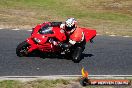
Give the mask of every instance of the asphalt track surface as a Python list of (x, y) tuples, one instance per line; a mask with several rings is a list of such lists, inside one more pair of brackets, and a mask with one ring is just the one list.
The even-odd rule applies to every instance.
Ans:
[(132, 75), (132, 37), (127, 38), (123, 37), (119, 37), (101, 36), (97, 36), (94, 40), (94, 44), (87, 43), (86, 48), (83, 55), (84, 59), (79, 63), (80, 64), (74, 63), (70, 60), (59, 58), (43, 58), (38, 56), (30, 57), (21, 57), (21, 58), (16, 56), (15, 50), (18, 44), (23, 41), (28, 37), (29, 37), (31, 32), (24, 30), (13, 30), (4, 29), (0, 30), (0, 76), (41, 76), (60, 75), (81, 75), (81, 68), (83, 67), (88, 71), (90, 75)]

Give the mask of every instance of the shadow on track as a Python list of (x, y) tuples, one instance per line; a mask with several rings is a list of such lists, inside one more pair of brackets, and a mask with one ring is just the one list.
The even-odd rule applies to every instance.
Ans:
[(91, 57), (95, 55), (91, 54), (88, 54), (82, 53), (82, 59), (84, 59), (86, 57)]
[[(39, 57), (43, 59), (47, 58), (50, 59), (64, 59), (71, 60), (71, 58), (69, 58), (64, 55), (52, 53), (53, 54), (49, 53), (51, 54), (47, 53), (45, 54), (41, 52), (37, 51), (38, 52), (35, 52), (28, 56), (29, 57)], [(87, 57), (91, 57), (95, 55), (91, 54), (88, 54), (82, 53), (82, 54), (81, 58), (84, 59)]]

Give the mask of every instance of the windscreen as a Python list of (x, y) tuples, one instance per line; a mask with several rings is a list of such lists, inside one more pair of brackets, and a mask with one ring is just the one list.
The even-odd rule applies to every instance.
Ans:
[(39, 31), (40, 34), (53, 34), (53, 31), (51, 26), (47, 25), (46, 25), (42, 27)]

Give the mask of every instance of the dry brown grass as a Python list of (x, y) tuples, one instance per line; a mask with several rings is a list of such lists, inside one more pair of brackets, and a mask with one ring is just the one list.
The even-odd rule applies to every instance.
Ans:
[(132, 35), (132, 0), (64, 0), (66, 1), (58, 0), (45, 0), (45, 2), (42, 2), (42, 0), (32, 0), (32, 3), (31, 0), (21, 0), (19, 1), (15, 0), (9, 1), (11, 0), (1, 0), (0, 3), (0, 27), (7, 28), (13, 28), (30, 29), (36, 25), (45, 21), (66, 21), (64, 20), (68, 17), (75, 17), (79, 21), (79, 25), (82, 26), (86, 27), (95, 28), (96, 29), (98, 33), (105, 34), (127, 35)]

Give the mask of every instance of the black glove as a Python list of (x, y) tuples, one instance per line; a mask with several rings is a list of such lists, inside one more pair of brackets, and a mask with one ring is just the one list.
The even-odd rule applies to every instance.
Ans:
[(59, 43), (59, 45), (62, 49), (62, 52), (63, 50), (66, 54), (66, 52), (70, 52), (70, 49), (69, 48), (73, 45), (66, 43)]
[(69, 44), (65, 43), (59, 43), (59, 46), (64, 49), (65, 49), (69, 48)]

